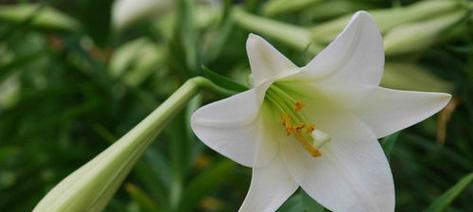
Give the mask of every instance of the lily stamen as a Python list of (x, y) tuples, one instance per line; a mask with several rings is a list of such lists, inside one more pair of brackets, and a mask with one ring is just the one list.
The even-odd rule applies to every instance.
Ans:
[(315, 124), (310, 123), (310, 124), (307, 125), (306, 130), (307, 133), (312, 133), (315, 129)]
[(294, 108), (294, 111), (297, 112), (301, 111), (304, 106), (304, 103), (303, 102), (299, 100), (300, 101), (296, 101)]
[(299, 132), (295, 132), (294, 134), (296, 138), (297, 142), (298, 140), (299, 142), (310, 155), (314, 157), (319, 157), (322, 155), (319, 149), (317, 148), (313, 145), (311, 143), (303, 134)]
[[(318, 140), (313, 138), (312, 133), (315, 129), (315, 125), (313, 124), (308, 124), (300, 123), (294, 126), (292, 125), (292, 121), (290, 116), (287, 114), (283, 114), (282, 117), (282, 124), (286, 130), (287, 137), (288, 136), (293, 135), (296, 139), (312, 157), (319, 157), (322, 155), (318, 147), (322, 146), (325, 142), (322, 143)], [(322, 145), (314, 145), (315, 143), (320, 144)]]
[(305, 124), (301, 123), (303, 124), (298, 124), (295, 129), (295, 130), (299, 132), (304, 128), (305, 128)]

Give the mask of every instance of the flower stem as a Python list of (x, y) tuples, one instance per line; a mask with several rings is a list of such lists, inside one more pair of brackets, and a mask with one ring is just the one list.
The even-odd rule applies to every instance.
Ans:
[(149, 115), (131, 130), (116, 142), (90, 161), (75, 171), (64, 179), (51, 190), (38, 204), (34, 209), (35, 212), (50, 211), (102, 211), (133, 167), (142, 154), (143, 154), (149, 145), (172, 118), (181, 111), (190, 100), (203, 88), (207, 89), (216, 93), (224, 95), (230, 95), (234, 93), (216, 85), (207, 79), (202, 77), (195, 77), (187, 81), (164, 102)]
[(246, 12), (240, 8), (236, 8), (233, 12), (233, 16), (235, 21), (242, 27), (250, 31), (263, 34), (264, 35), (276, 39), (301, 51), (307, 51), (313, 53), (320, 51), (321, 47), (317, 44), (312, 41), (310, 30), (300, 27), (281, 22), (266, 18), (250, 14)]

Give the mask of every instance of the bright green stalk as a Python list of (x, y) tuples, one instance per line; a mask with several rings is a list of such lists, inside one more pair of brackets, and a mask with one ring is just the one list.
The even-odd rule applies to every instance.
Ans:
[(188, 101), (198, 93), (201, 88), (208, 88), (212, 91), (227, 95), (233, 94), (229, 91), (217, 86), (208, 80), (202, 77), (197, 77), (189, 80), (185, 83), (154, 111), (130, 131), (116, 142), (93, 159), (71, 174), (54, 187), (38, 204), (34, 209), (35, 212), (74, 211), (102, 211), (110, 200), (116, 191), (142, 154), (159, 133), (172, 118), (184, 108)]
[[(429, 1), (422, 1), (405, 7), (373, 10), (368, 10), (378, 25), (383, 34), (394, 27), (404, 24), (438, 16), (451, 11), (464, 7), (465, 5), (461, 4), (462, 1), (448, 0), (433, 0)], [(317, 25), (311, 29), (314, 39), (322, 43), (328, 43), (341, 31), (351, 18), (352, 14), (348, 14), (348, 15)]]
[(431, 74), (424, 68), (416, 64), (410, 63), (391, 63), (387, 62), (385, 66), (381, 83), (383, 87), (406, 90), (412, 90), (434, 92), (452, 92), (453, 88), (452, 84)]
[(263, 13), (268, 16), (273, 16), (285, 13), (293, 12), (321, 2), (323, 0), (293, 0), (289, 1), (285, 0), (271, 0), (264, 4)]
[[(234, 11), (234, 17), (237, 23), (248, 30), (259, 33), (278, 40), (298, 50), (304, 50), (308, 47), (308, 52), (312, 53), (316, 53), (322, 49), (321, 46), (325, 45), (331, 41), (343, 28), (351, 18), (352, 14), (338, 18), (310, 28), (306, 28), (293, 25), (250, 14), (239, 8)], [(402, 8), (393, 8), (369, 11), (377, 23), (383, 33), (397, 26), (404, 24), (421, 20), (454, 11), (460, 12), (465, 11), (465, 5), (453, 0), (433, 0), (429, 1), (424, 1)]]
[(308, 48), (309, 52), (317, 52), (321, 50), (321, 47), (316, 44), (312, 42), (310, 31), (307, 29), (289, 24), (253, 15), (250, 14), (239, 8), (238, 8), (233, 11), (233, 16), (236, 22), (241, 26), (248, 30), (253, 32), (260, 33), (265, 36), (271, 37), (287, 44), (299, 50), (304, 50)]
[(407, 24), (396, 27), (387, 33), (384, 37), (384, 46), (387, 55), (397, 55), (422, 50), (428, 47), (438, 39), (442, 33), (447, 34), (446, 30), (465, 17), (465, 11), (460, 10), (452, 13), (434, 18), (426, 21)]
[(318, 4), (312, 5), (302, 11), (302, 16), (307, 20), (327, 20), (342, 16), (349, 13), (353, 13), (359, 10), (364, 9), (369, 10), (375, 7), (368, 2), (364, 1), (358, 1), (336, 0), (330, 0), (328, 1), (324, 1)]

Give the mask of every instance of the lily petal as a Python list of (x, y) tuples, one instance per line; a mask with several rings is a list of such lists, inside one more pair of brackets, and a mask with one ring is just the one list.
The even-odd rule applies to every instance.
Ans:
[(257, 211), (264, 212), (273, 212), (292, 194), (297, 190), (298, 186), (292, 178), (284, 164), (281, 157), (277, 156), (268, 166), (257, 168), (253, 168), (252, 173), (252, 178), (249, 191), (239, 211), (242, 212), (253, 212)]
[(250, 34), (247, 40), (246, 47), (252, 72), (252, 76), (254, 81), (254, 85), (257, 86), (265, 82), (277, 79), (280, 76), (289, 74), (293, 70), (299, 68), (289, 60), (270, 44), (265, 40), (259, 36), (254, 34)]
[(323, 50), (309, 63), (303, 69), (301, 78), (306, 78), (308, 75), (311, 79), (318, 78), (325, 78), (349, 82), (375, 85), (379, 85), (382, 75), (384, 60), (384, 52), (382, 38), (379, 30), (376, 24), (368, 13), (361, 11), (355, 14), (349, 23), (341, 33)]
[(255, 153), (260, 147), (267, 150), (261, 153), (267, 155), (258, 161), (264, 164), (270, 162), (276, 153), (276, 145), (264, 146), (272, 141), (268, 137), (270, 134), (264, 126), (265, 119), (260, 111), (265, 92), (269, 84), (263, 84), (263, 85), (213, 103), (203, 106), (193, 113), (191, 120), (191, 126), (194, 132), (201, 141), (214, 150), (227, 157), (245, 166), (251, 167), (255, 166)]
[(386, 136), (415, 124), (431, 116), (441, 110), (450, 101), (451, 95), (445, 93), (419, 92), (395, 90), (379, 87), (370, 93), (369, 97), (364, 99), (363, 104), (359, 105), (354, 111), (371, 129), (378, 138)]
[(394, 186), (389, 164), (376, 138), (363, 122), (350, 113), (341, 111), (326, 113), (319, 111), (316, 122), (320, 129), (332, 136), (332, 140), (321, 148), (322, 156), (316, 158), (309, 155), (296, 141), (286, 142), (283, 148), (284, 161), (297, 183), (314, 199), (328, 209), (335, 211), (394, 211)]

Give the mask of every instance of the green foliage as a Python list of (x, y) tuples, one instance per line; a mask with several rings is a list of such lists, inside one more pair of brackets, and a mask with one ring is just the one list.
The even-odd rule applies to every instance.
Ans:
[(20, 4), (16, 5), (0, 5), (0, 21), (6, 24), (27, 25), (25, 26), (37, 29), (59, 31), (74, 31), (78, 30), (80, 26), (78, 22), (72, 18), (65, 14), (51, 7), (45, 5), (37, 4)]
[(399, 136), (399, 132), (397, 133), (395, 133), (386, 137), (381, 140), (381, 145), (387, 157), (389, 157)]
[[(395, 24), (400, 30), (408, 26), (420, 26), (439, 16), (430, 14), (440, 12), (444, 15), (453, 10), (465, 10), (461, 19), (440, 32), (420, 49), (409, 45), (398, 54), (387, 56), (390, 72), (383, 81), (387, 86), (400, 89), (451, 90), (457, 107), (380, 141), (389, 158), (396, 185), (396, 207), (398, 211), (444, 210), (449, 211), (471, 211), (473, 156), (473, 21), (471, 14), (471, 1), (436, 1), (436, 7), (428, 6), (427, 0), (392, 1), (302, 0), (299, 5), (279, 5), (276, 12), (267, 12), (272, 6), (263, 1), (246, 1), (238, 5), (227, 0), (219, 6), (188, 0), (179, 0), (159, 16), (138, 20), (120, 31), (114, 31), (112, 27), (113, 1), (97, 1), (89, 0), (71, 1), (55, 0), (28, 4), (21, 1), (0, 5), (0, 211), (30, 211), (47, 192), (63, 178), (91, 159), (127, 132), (160, 104), (188, 79), (194, 76), (206, 76), (216, 84), (231, 91), (242, 91), (248, 89), (249, 67), (244, 44), (249, 32), (262, 34), (299, 65), (303, 65), (331, 39), (345, 23), (337, 24), (337, 20), (347, 17), (359, 9), (381, 11), (418, 4), (423, 6), (409, 12), (415, 16), (394, 20), (387, 18), (388, 25), (383, 28), (387, 34)], [(168, 126), (144, 154), (113, 198), (105, 211), (236, 211), (244, 198), (250, 181), (250, 170), (232, 162), (204, 146), (192, 133), (189, 126), (189, 118), (195, 108), (223, 97), (203, 91)], [(321, 211), (325, 210), (300, 189), (278, 211)], [(446, 132), (444, 143), (437, 142), (438, 132)], [(442, 13), (444, 3), (448, 8)], [(398, 14), (397, 9), (388, 14)], [(271, 13), (271, 19), (264, 16)]]
[(328, 210), (324, 209), (325, 208), (316, 202), (307, 194), (301, 189), (300, 189), (278, 209), (278, 212), (290, 212), (294, 211), (317, 212), (323, 212)]
[(461, 194), (461, 192), (467, 188), (473, 180), (473, 173), (471, 173), (464, 177), (460, 180), (452, 187), (446, 192), (435, 200), (434, 201), (426, 210), (426, 211), (437, 212), (444, 211), (453, 201), (457, 196)]
[(231, 90), (235, 91), (240, 92), (244, 91), (248, 89), (247, 87), (236, 82), (211, 70), (204, 66), (203, 69), (203, 73), (205, 77), (206, 77), (218, 85), (228, 89)]

